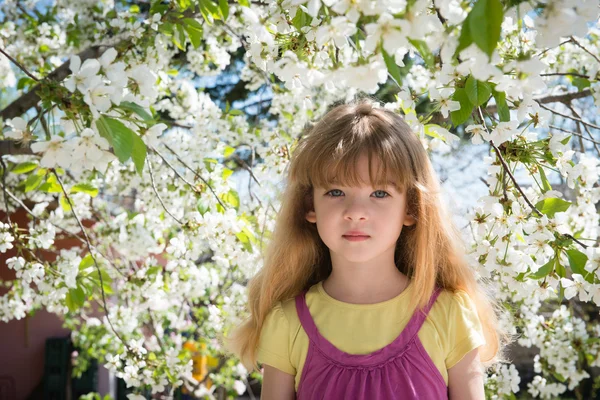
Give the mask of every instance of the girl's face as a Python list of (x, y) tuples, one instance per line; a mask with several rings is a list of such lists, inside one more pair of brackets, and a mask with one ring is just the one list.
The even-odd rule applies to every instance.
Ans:
[[(381, 260), (394, 259), (395, 246), (404, 225), (412, 225), (416, 222), (413, 217), (407, 214), (407, 203), (406, 194), (393, 186), (381, 187), (373, 187), (369, 184), (363, 184), (358, 187), (333, 186), (324, 188), (318, 187), (313, 188), (314, 209), (306, 214), (306, 219), (312, 223), (316, 223), (319, 235), (332, 253), (332, 260), (340, 257), (348, 262), (361, 263), (377, 259)], [(362, 182), (369, 182), (368, 158), (365, 153), (358, 161), (357, 170)], [(378, 160), (372, 159), (374, 171), (377, 171)]]

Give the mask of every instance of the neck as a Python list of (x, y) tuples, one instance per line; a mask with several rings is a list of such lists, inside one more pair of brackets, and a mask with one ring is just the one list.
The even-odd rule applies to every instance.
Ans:
[(371, 304), (383, 302), (391, 299), (399, 295), (405, 290), (409, 283), (408, 277), (398, 270), (393, 262), (383, 265), (379, 265), (375, 268), (364, 264), (358, 265), (333, 265), (332, 272), (328, 278), (323, 281), (323, 288), (327, 294), (337, 300), (348, 303), (355, 304)]

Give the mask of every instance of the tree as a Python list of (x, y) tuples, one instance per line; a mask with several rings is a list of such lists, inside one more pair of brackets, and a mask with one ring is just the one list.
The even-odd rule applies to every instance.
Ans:
[[(0, 319), (21, 318), (41, 306), (64, 317), (77, 345), (88, 350), (79, 354), (80, 372), (91, 358), (98, 358), (131, 386), (169, 395), (181, 385), (200, 396), (210, 396), (217, 386), (242, 394), (247, 371), (234, 359), (225, 358), (215, 338), (239, 319), (245, 302), (244, 285), (261, 265), (260, 252), (269, 236), (278, 207), (276, 195), (293, 147), (305, 128), (337, 100), (348, 99), (361, 92), (376, 96), (388, 107), (402, 114), (431, 154), (484, 143), (489, 148), (487, 184), (490, 193), (469, 215), (470, 229), (466, 230), (473, 269), (494, 284), (514, 317), (506, 323), (521, 335), (519, 345), (540, 347), (535, 376), (527, 390), (537, 398), (577, 390), (598, 362), (598, 322), (587, 324), (577, 312), (579, 304), (600, 305), (598, 186), (599, 126), (594, 107), (600, 105), (598, 8), (594, 1), (447, 0), (262, 2), (213, 0), (117, 1), (86, 6), (77, 3), (13, 2), (0, 5), (0, 66), (3, 128), (0, 206), (8, 214), (0, 227), (0, 251), (17, 251), (6, 264), (17, 273), (0, 300)], [(487, 394), (513, 399), (521, 380), (512, 365), (499, 365), (486, 377)], [(61, 252), (52, 264), (38, 257), (36, 249), (51, 249), (60, 235), (77, 238), (82, 246)], [(201, 347), (218, 361), (210, 376), (192, 372), (191, 356)], [(32, 217), (28, 228), (11, 223), (9, 212), (23, 207)], [(516, 171), (525, 171), (533, 185), (519, 185)], [(552, 188), (565, 179), (572, 196)], [(541, 307), (550, 307), (547, 318), (541, 317)], [(100, 319), (91, 316), (96, 307), (104, 316)]]

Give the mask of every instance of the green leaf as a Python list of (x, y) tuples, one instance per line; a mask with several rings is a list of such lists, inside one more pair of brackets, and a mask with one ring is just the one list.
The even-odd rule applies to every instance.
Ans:
[(478, 0), (469, 14), (469, 27), (472, 39), (480, 49), (486, 53), (490, 58), (497, 45), (501, 32), (501, 26), (503, 19), (503, 7), (500, 0)]
[(510, 121), (510, 112), (506, 100), (506, 94), (503, 92), (498, 92), (494, 90), (492, 92), (497, 105), (497, 111), (501, 122), (506, 122)]
[(540, 279), (545, 277), (552, 271), (557, 260), (556, 256), (552, 258), (548, 262), (541, 267), (534, 273), (528, 276), (532, 279)]
[(241, 6), (250, 7), (250, 4), (248, 0), (238, 0), (238, 2)]
[(225, 149), (224, 153), (224, 157), (228, 157), (235, 152), (235, 148), (231, 146), (227, 146)]
[(551, 371), (552, 375), (559, 381), (562, 382), (566, 382), (566, 378), (557, 372), (555, 371)]
[(219, 0), (219, 12), (222, 20), (224, 21), (228, 18), (229, 12), (229, 8), (228, 1), (226, 0)]
[(585, 270), (585, 266), (588, 260), (588, 256), (584, 253), (576, 249), (571, 249), (566, 251), (570, 266), (573, 273), (582, 275), (589, 283), (594, 283), (594, 274), (590, 273)]
[(461, 29), (461, 33), (459, 39), (459, 43), (455, 52), (455, 55), (458, 55), (461, 51), (470, 46), (474, 42), (471, 36), (470, 25), (470, 12), (463, 22)]
[(428, 68), (432, 68), (435, 62), (434, 57), (426, 43), (422, 40), (410, 39), (409, 37), (409, 42), (413, 45), (423, 59), (425, 63)]
[[(567, 75), (567, 79), (580, 91), (581, 91), (586, 88), (591, 86), (591, 82), (587, 78), (583, 78), (578, 76), (571, 75)], [(569, 69), (568, 73), (573, 73), (577, 74), (582, 72), (575, 69)]]
[(402, 82), (402, 77), (398, 66), (395, 61), (394, 57), (389, 55), (381, 45), (381, 51), (387, 68), (389, 73), (396, 82), (399, 87)]
[(211, 158), (205, 157), (207, 158), (203, 158), (203, 161), (207, 170), (211, 173), (214, 169), (215, 168), (211, 165), (213, 164), (217, 164), (218, 162), (218, 160)]
[(556, 212), (561, 212), (565, 211), (570, 207), (571, 203), (567, 201), (557, 198), (546, 198), (546, 199), (539, 201), (535, 206), (538, 210), (549, 217), (554, 217)]
[(94, 265), (94, 261), (92, 256), (88, 253), (81, 261), (78, 267), (80, 272)]
[(561, 277), (566, 277), (566, 270), (564, 266), (558, 262), (557, 262), (555, 266), (555, 272)]
[(163, 270), (162, 266), (154, 266), (149, 268), (146, 274), (148, 276), (156, 275), (157, 274)]
[(238, 232), (237, 231), (236, 236), (240, 241), (241, 242), (243, 247), (249, 252), (252, 252), (252, 246), (248, 237), (244, 232)]
[(239, 198), (238, 194), (235, 190), (231, 189), (231, 190), (223, 195), (222, 196), (222, 200), (233, 207), (237, 210), (239, 206)]
[(96, 197), (99, 191), (96, 187), (88, 183), (78, 183), (71, 188), (70, 193), (75, 193), (82, 192), (87, 194), (91, 196), (92, 197)]
[(469, 119), (474, 108), (474, 106), (471, 102), (467, 93), (464, 88), (457, 88), (454, 93), (452, 99), (459, 102), (461, 106), (461, 110), (453, 111), (451, 113), (451, 119), (454, 126), (460, 125), (464, 123)]
[(552, 187), (549, 182), (545, 174), (544, 168), (542, 166), (538, 166), (539, 172), (540, 174), (540, 178), (542, 182), (542, 193), (546, 193), (548, 191), (552, 190)]
[(300, 32), (301, 28), (309, 24), (311, 20), (311, 17), (307, 14), (303, 12), (300, 8), (297, 8), (296, 14), (292, 20), (292, 25)]
[(486, 102), (489, 98), (491, 93), (491, 89), (489, 84), (479, 81), (471, 76), (469, 76), (466, 82), (465, 90), (469, 98), (470, 102), (476, 106), (479, 106)]
[(165, 23), (159, 25), (158, 27), (158, 31), (165, 35), (170, 37), (173, 36), (173, 30), (174, 26), (173, 24), (169, 22), (165, 22)]
[(201, 24), (197, 20), (190, 18), (184, 18), (184, 23), (185, 23), (184, 27), (188, 34), (190, 41), (195, 48), (197, 48), (201, 45), (203, 36), (203, 29)]
[(446, 139), (438, 134), (436, 131), (436, 128), (442, 128), (438, 125), (434, 124), (427, 124), (425, 125), (424, 126), (424, 133), (429, 136), (435, 138), (439, 139), (444, 142), (446, 142)]
[(185, 50), (185, 33), (184, 29), (181, 25), (177, 24), (176, 26), (177, 32), (173, 34), (172, 38), (172, 42), (181, 50)]
[(208, 24), (213, 25), (208, 16), (210, 15), (216, 19), (220, 19), (218, 7), (212, 0), (200, 0), (200, 11), (203, 17)]
[(27, 179), (25, 182), (25, 187), (24, 191), (27, 192), (34, 190), (40, 185), (44, 178), (44, 176), (42, 175), (35, 174), (31, 174)]
[(131, 155), (137, 171), (141, 177), (146, 158), (147, 154), (147, 149), (146, 145), (141, 138), (136, 134), (132, 132), (133, 143), (133, 147)]
[(127, 127), (121, 122), (115, 119), (103, 116), (102, 116), (96, 121), (96, 125), (100, 134), (107, 139), (112, 146), (116, 155), (122, 164), (130, 158), (133, 150), (133, 146), (134, 136), (137, 136), (131, 129)]
[(132, 112), (140, 116), (143, 120), (147, 122), (151, 122), (155, 120), (154, 119), (151, 114), (148, 113), (144, 108), (137, 104), (132, 102), (126, 101), (122, 101), (119, 106), (119, 108), (120, 108), (127, 111)]
[(85, 300), (85, 294), (82, 288), (78, 285), (75, 289), (70, 289), (66, 296), (66, 304), (69, 310), (69, 311), (73, 312), (79, 309), (84, 304)]
[(64, 211), (68, 212), (72, 209), (66, 197), (62, 194), (61, 193), (59, 200), (59, 202)]
[(225, 180), (230, 177), (233, 173), (233, 170), (226, 168), (224, 168), (223, 171), (222, 175), (222, 179)]
[(167, 4), (162, 4), (158, 1), (154, 1), (151, 6), (150, 9), (149, 15), (151, 16), (155, 14), (155, 13), (164, 14), (168, 9), (169, 8)]
[(209, 209), (207, 205), (201, 202), (198, 202), (197, 207), (198, 212), (202, 215), (204, 215), (208, 210)]
[(62, 189), (60, 185), (57, 181), (55, 176), (50, 174), (47, 178), (45, 183), (40, 186), (39, 186), (38, 190), (49, 193), (61, 193)]
[(36, 162), (32, 162), (28, 161), (26, 162), (20, 163), (15, 166), (11, 171), (13, 173), (17, 174), (21, 174), (30, 172), (34, 170), (40, 165)]

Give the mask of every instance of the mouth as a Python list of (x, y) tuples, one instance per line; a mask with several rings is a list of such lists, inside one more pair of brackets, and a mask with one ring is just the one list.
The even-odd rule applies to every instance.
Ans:
[(366, 240), (370, 238), (370, 236), (366, 235), (343, 235), (342, 237), (347, 240), (350, 241), (362, 241)]

